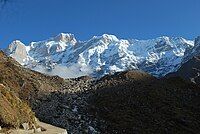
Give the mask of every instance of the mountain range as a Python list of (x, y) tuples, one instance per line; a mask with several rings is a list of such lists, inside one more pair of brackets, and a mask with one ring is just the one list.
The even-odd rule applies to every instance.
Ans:
[(127, 40), (119, 39), (115, 36), (105, 34), (101, 36), (96, 36), (87, 41), (77, 41), (72, 34), (62, 34), (44, 41), (34, 42), (27, 45), (17, 40), (12, 42), (4, 52), (0, 50), (0, 129), (0, 133), (15, 129), (21, 128), (24, 123), (28, 125), (30, 131), (44, 129), (41, 131), (49, 131), (38, 124), (37, 119), (55, 126), (67, 129), (67, 133), (83, 133), (96, 134), (103, 133), (107, 134), (118, 133), (125, 133), (129, 134), (136, 133), (148, 133), (153, 134), (157, 133), (188, 134), (194, 134), (199, 133), (200, 129), (200, 53), (200, 36), (193, 41), (178, 37), (161, 37), (149, 40)]
[(153, 39), (145, 40), (130, 39), (126, 40), (124, 39), (120, 39), (113, 35), (104, 34), (101, 36), (95, 36), (90, 39), (86, 41), (78, 41), (73, 34), (61, 33), (61, 34), (43, 41), (33, 42), (25, 45), (21, 41), (17, 40), (13, 41), (8, 47), (5, 51), (7, 55), (12, 57), (18, 61), (22, 65), (27, 68), (47, 74), (52, 75), (57, 75), (64, 78), (73, 78), (82, 76), (87, 75), (99, 78), (107, 74), (113, 74), (117, 72), (129, 70), (141, 70), (146, 72), (152, 75), (157, 77), (161, 77), (173, 72), (175, 72), (186, 62), (194, 57), (194, 56), (199, 55), (200, 43), (200, 36), (193, 40), (188, 40), (181, 37), (168, 37), (164, 36)]

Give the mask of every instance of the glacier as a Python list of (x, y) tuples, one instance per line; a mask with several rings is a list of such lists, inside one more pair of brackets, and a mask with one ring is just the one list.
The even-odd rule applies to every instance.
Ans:
[(147, 40), (127, 39), (119, 39), (114, 35), (104, 34), (100, 36), (95, 36), (90, 39), (86, 41), (78, 41), (73, 34), (67, 33), (61, 33), (56, 36), (43, 41), (33, 42), (29, 44), (25, 45), (21, 41), (17, 40), (12, 42), (5, 51), (7, 55), (12, 57), (25, 67), (29, 68), (36, 71), (50, 75), (56, 75), (60, 76), (64, 78), (72, 78), (87, 75), (94, 77), (101, 77), (107, 74), (111, 74), (116, 72), (128, 70), (142, 70), (151, 74), (157, 77), (161, 77), (171, 72), (175, 71), (185, 62), (190, 59), (195, 55), (199, 54), (199, 42), (200, 37), (198, 37), (194, 40), (187, 40), (181, 37), (169, 37), (165, 36)]

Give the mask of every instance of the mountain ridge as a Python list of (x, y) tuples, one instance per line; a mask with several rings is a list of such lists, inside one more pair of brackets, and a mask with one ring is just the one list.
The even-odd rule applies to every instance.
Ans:
[[(199, 54), (196, 50), (199, 49), (198, 37), (195, 41), (187, 40), (181, 37), (169, 37), (165, 36), (154, 39), (144, 40), (131, 39), (127, 40), (123, 39), (119, 39), (114, 35), (103, 34), (102, 36), (95, 36), (90, 39), (86, 41), (77, 41), (73, 34), (61, 33), (56, 36), (43, 41), (35, 42), (30, 43), (28, 46), (19, 41), (15, 41), (11, 43), (7, 49), (5, 50), (6, 54), (14, 58), (23, 65), (28, 68), (44, 73), (51, 75), (58, 75), (64, 78), (70, 78), (88, 75), (95, 77), (101, 77), (107, 74), (122, 71), (138, 69), (136, 70), (142, 70), (151, 74), (158, 77), (161, 77), (171, 72), (175, 72), (182, 64), (192, 58), (192, 56)], [(21, 47), (21, 52), (16, 49), (14, 52), (12, 48), (18, 48)], [(58, 73), (62, 69), (62, 74)], [(26, 51), (26, 54), (23, 52)]]

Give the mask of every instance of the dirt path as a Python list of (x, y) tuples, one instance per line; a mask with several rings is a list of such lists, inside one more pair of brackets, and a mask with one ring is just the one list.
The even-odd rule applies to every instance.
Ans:
[(9, 130), (11, 131), (7, 133), (12, 134), (67, 134), (67, 131), (64, 129), (58, 127), (52, 126), (52, 125), (41, 122), (38, 122), (38, 125), (46, 129), (46, 131), (45, 131), (34, 133), (33, 130), (20, 130), (22, 129), (16, 130)]
[(41, 126), (47, 130), (39, 133), (42, 134), (67, 134), (67, 131), (64, 129), (58, 127), (52, 126), (52, 125), (41, 122), (38, 122), (38, 125)]

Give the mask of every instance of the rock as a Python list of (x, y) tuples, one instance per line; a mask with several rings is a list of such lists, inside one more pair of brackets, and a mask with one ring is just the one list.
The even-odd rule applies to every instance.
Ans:
[(89, 128), (89, 132), (96, 133), (98, 132), (91, 126), (87, 127)]
[(72, 98), (75, 99), (78, 97), (76, 94), (71, 95)]
[(70, 107), (66, 105), (62, 104), (61, 103), (60, 107), (66, 109), (70, 109)]
[(22, 125), (24, 130), (29, 130), (29, 123), (23, 123)]
[(77, 112), (78, 110), (77, 106), (73, 106), (75, 107), (71, 110), (74, 112)]
[(36, 117), (34, 118), (35, 122), (38, 122), (39, 121)]
[(31, 129), (27, 132), (34, 133), (36, 131), (33, 129)]
[(40, 127), (35, 129), (34, 128), (34, 133), (38, 133), (42, 131)]
[(6, 53), (15, 59), (20, 63), (23, 63), (23, 60), (27, 58), (26, 46), (20, 41), (18, 40), (14, 41), (13, 41), (6, 50)]
[(86, 129), (83, 130), (84, 133), (88, 133), (88, 130)]
[(1, 126), (0, 125), (0, 130), (2, 130)]

